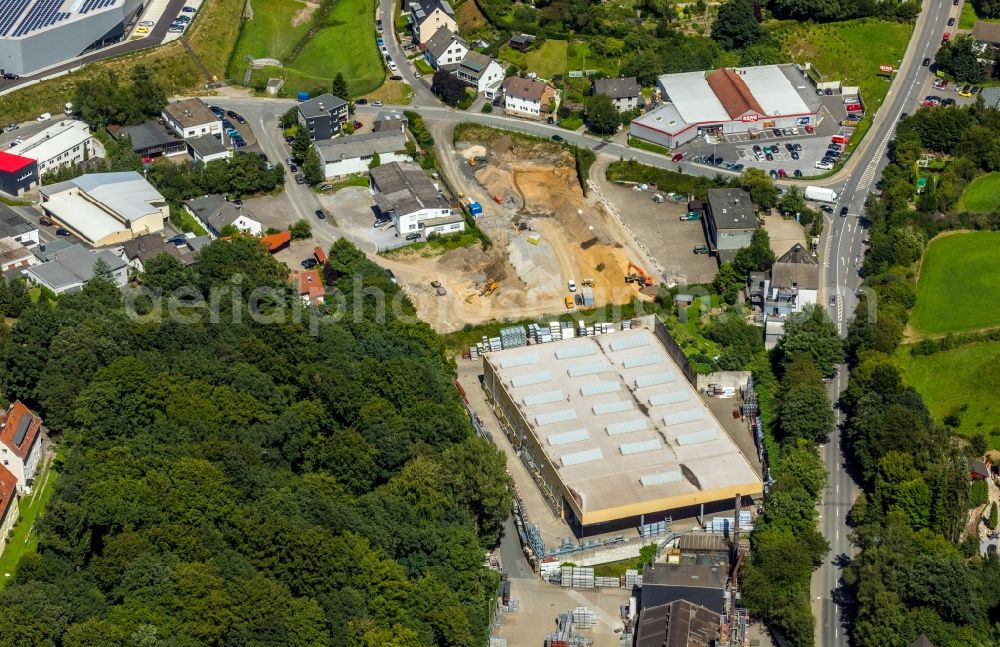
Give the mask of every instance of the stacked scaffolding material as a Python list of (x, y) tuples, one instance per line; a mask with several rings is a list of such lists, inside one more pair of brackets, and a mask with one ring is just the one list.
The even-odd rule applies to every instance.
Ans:
[(539, 558), (545, 555), (545, 550), (544, 543), (541, 537), (539, 528), (536, 523), (527, 523), (526, 528), (527, 536), (528, 540), (528, 544)]
[(670, 522), (668, 519), (663, 521), (647, 524), (643, 524), (640, 528), (641, 536), (644, 538), (648, 538), (661, 535), (667, 533), (669, 530)]
[(593, 643), (588, 637), (578, 634), (574, 625), (574, 612), (563, 612), (557, 618), (557, 631), (552, 633), (547, 634), (545, 641), (545, 647), (589, 647)]
[(503, 349), (503, 345), (500, 336), (487, 339), (489, 344), (491, 352), (498, 352)]
[(562, 329), (561, 325), (559, 321), (549, 321), (549, 332), (551, 337), (553, 341), (558, 341), (563, 339), (562, 333)]
[(573, 622), (574, 626), (580, 629), (588, 629), (593, 627), (596, 623), (595, 613), (586, 607), (575, 607), (572, 612)]
[(470, 359), (474, 361), (479, 359), (480, 355), (480, 348), (477, 344), (477, 346), (473, 346), (469, 348)]
[[(707, 532), (720, 533), (731, 533), (734, 528), (734, 520), (732, 516), (720, 516), (712, 519), (710, 524), (706, 529)], [(739, 525), (741, 532), (751, 533), (754, 527), (750, 511), (741, 511), (739, 514)]]
[(594, 569), (589, 567), (579, 567), (565, 566), (561, 568), (561, 587), (584, 588), (590, 589), (595, 587), (594, 573)]
[(506, 349), (522, 347), (527, 345), (527, 335), (523, 326), (512, 326), (500, 329), (500, 338), (503, 349)]
[(594, 581), (596, 587), (601, 588), (620, 588), (621, 584), (620, 578), (616, 577), (611, 577), (595, 576)]
[(642, 586), (642, 576), (639, 574), (637, 569), (627, 569), (625, 575), (625, 588), (629, 589), (631, 590)]
[(489, 640), (488, 647), (507, 647), (507, 640), (505, 637), (491, 636)]

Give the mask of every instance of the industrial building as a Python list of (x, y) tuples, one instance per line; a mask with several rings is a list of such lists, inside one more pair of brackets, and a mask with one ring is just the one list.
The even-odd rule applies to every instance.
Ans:
[(55, 170), (64, 165), (78, 164), (95, 156), (95, 151), (89, 125), (84, 122), (75, 120), (63, 120), (44, 130), (31, 136), (9, 149), (9, 153), (36, 160), (39, 175)]
[(0, 150), (0, 192), (16, 197), (26, 192), (38, 183), (39, 176), (37, 162), (33, 159)]
[(636, 627), (635, 647), (718, 647), (720, 633), (720, 615), (712, 610), (685, 600), (679, 600), (673, 602), (643, 609)]
[(411, 161), (411, 156), (406, 151), (407, 138), (403, 132), (385, 130), (383, 131), (351, 135), (316, 142), (315, 147), (324, 171), (324, 177), (330, 179), (367, 171), (375, 155), (379, 155), (379, 160), (383, 164), (399, 161)]
[(755, 207), (749, 193), (743, 189), (727, 189), (717, 188), (708, 190), (706, 216), (703, 221), (710, 252), (717, 256), (720, 263), (732, 261), (739, 249), (750, 246), (753, 234), (759, 225)]
[(657, 87), (659, 106), (632, 121), (629, 132), (633, 136), (669, 148), (674, 148), (699, 137), (707, 135), (717, 136), (744, 133), (753, 135), (764, 129), (800, 127), (817, 124), (821, 103), (809, 78), (793, 64), (733, 68), (722, 68), (708, 72), (692, 72), (662, 75), (658, 78)]
[(757, 497), (763, 492), (761, 477), (720, 424), (686, 376), (693, 375), (684, 357), (661, 322), (654, 321), (654, 329), (632, 328), (609, 335), (589, 336), (483, 354), (484, 388), (506, 433), (534, 467), (539, 484), (550, 503), (581, 537), (665, 519), (694, 517), (704, 511), (731, 508), (734, 496)]
[(202, 135), (213, 135), (221, 138), (223, 133), (222, 120), (214, 114), (200, 98), (190, 98), (170, 103), (161, 111), (161, 115), (167, 125), (179, 136), (185, 139), (192, 138)]
[(11, 0), (0, 3), (0, 67), (4, 73), (28, 75), (79, 56), (85, 53), (123, 41), (145, 5), (144, 0)]

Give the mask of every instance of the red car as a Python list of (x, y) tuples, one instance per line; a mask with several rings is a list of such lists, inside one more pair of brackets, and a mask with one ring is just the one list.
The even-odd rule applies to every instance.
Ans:
[(353, 126), (355, 130), (362, 128), (363, 126), (362, 122), (356, 120), (353, 122)]
[(804, 126), (804, 128), (807, 133), (812, 134), (814, 133), (814, 127), (810, 125), (808, 125)]
[(943, 42), (948, 42), (950, 39), (950, 33), (946, 32), (943, 35), (942, 43)]
[(683, 153), (677, 153), (672, 157), (672, 161), (677, 162), (681, 161), (684, 157)]

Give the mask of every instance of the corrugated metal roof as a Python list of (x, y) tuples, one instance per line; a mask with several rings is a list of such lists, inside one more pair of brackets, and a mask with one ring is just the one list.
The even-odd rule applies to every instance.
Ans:
[(536, 424), (540, 426), (573, 420), (577, 418), (577, 415), (575, 409), (563, 409), (560, 410), (539, 414), (535, 416)]
[(603, 454), (600, 448), (595, 448), (561, 456), (560, 461), (563, 467), (598, 461), (603, 459)]
[(606, 431), (609, 436), (612, 436), (646, 430), (648, 427), (646, 419), (636, 419), (610, 424), (606, 426)]
[(548, 444), (553, 446), (558, 445), (569, 444), (590, 439), (589, 432), (585, 429), (580, 429), (577, 430), (550, 435), (547, 439)]
[(632, 402), (625, 400), (615, 402), (594, 404), (592, 408), (594, 414), (599, 415), (614, 413), (618, 413), (631, 410), (634, 408)]

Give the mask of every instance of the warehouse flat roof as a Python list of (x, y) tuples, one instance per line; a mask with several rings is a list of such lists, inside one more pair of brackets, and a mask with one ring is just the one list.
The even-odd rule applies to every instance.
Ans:
[[(771, 65), (740, 68), (735, 69), (758, 102), (767, 116), (807, 114), (815, 111), (819, 103), (816, 99), (814, 90), (792, 65)], [(804, 96), (811, 97), (815, 105), (811, 107), (804, 101)]]
[(530, 428), (565, 487), (572, 491), (584, 525), (732, 498), (735, 494), (756, 495), (763, 491), (761, 479), (652, 332), (647, 329), (634, 329), (607, 335), (580, 338), (484, 355)]
[(659, 84), (664, 93), (664, 99), (673, 103), (683, 120), (690, 124), (714, 121), (725, 122), (730, 120), (730, 116), (709, 84), (704, 71), (660, 75)]

